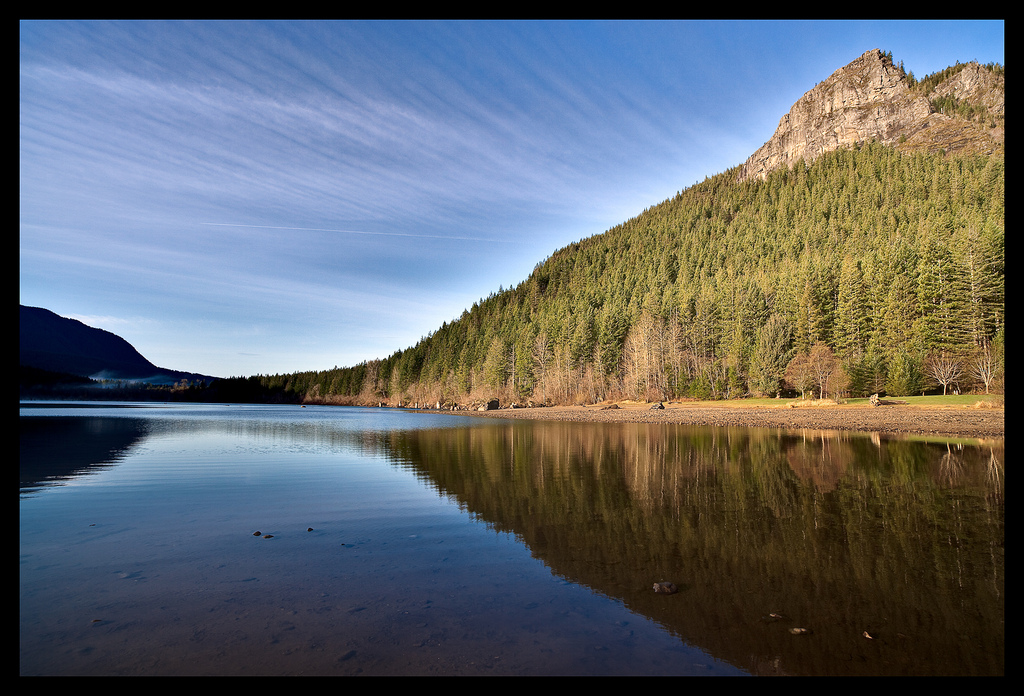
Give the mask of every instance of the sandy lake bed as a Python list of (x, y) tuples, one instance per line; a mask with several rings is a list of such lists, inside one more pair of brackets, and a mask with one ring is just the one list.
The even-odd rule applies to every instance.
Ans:
[(1001, 408), (981, 408), (966, 406), (924, 406), (897, 404), (874, 407), (867, 404), (845, 405), (827, 401), (820, 405), (792, 406), (798, 402), (783, 401), (777, 406), (752, 406), (737, 402), (704, 402), (668, 402), (663, 409), (652, 409), (652, 404), (632, 402), (580, 406), (504, 409), (457, 413), (489, 417), (573, 421), (658, 423), (671, 423), (697, 425), (827, 430), (852, 430), (896, 434), (978, 438), (1004, 438), (1005, 410)]

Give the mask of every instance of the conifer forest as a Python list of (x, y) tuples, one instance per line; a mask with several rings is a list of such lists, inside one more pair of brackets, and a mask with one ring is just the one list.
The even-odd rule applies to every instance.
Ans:
[(750, 395), (866, 396), (870, 394), (911, 395), (930, 390), (975, 389), (982, 393), (998, 387), (1004, 335), (1004, 156), (906, 153), (874, 142), (820, 156), (811, 164), (779, 169), (765, 179), (738, 182), (735, 169), (710, 177), (616, 227), (556, 251), (516, 287), (492, 293), (418, 342), (385, 358), (339, 369), (249, 377), (251, 387), (318, 402), (452, 405), (496, 398), (505, 403), (583, 404), (608, 399), (668, 400), (681, 398), (726, 399)]

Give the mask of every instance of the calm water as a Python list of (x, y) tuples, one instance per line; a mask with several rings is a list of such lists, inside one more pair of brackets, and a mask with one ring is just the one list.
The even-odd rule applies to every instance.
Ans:
[[(22, 404), (20, 418), (20, 674), (65, 675), (988, 675), (1004, 673), (1004, 454), (1002, 442), (927, 442), (854, 434), (656, 425), (504, 421), (391, 410), (293, 406)], [(657, 581), (675, 582), (679, 592), (666, 596), (651, 589)]]

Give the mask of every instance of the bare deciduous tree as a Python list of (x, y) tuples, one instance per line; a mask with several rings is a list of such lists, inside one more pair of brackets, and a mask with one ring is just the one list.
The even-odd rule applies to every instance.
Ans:
[(660, 393), (663, 382), (663, 362), (662, 343), (660, 339), (660, 328), (657, 321), (645, 312), (641, 317), (628, 331), (624, 345), (624, 356), (625, 372), (632, 398), (639, 399), (650, 398)]
[(809, 366), (819, 390), (819, 398), (826, 398), (837, 371), (841, 370), (840, 363), (827, 345), (821, 342), (817, 342), (811, 348), (808, 358)]
[(958, 355), (944, 351), (930, 353), (925, 362), (925, 370), (935, 381), (943, 386), (943, 394), (946, 395), (948, 385), (957, 383), (962, 375), (964, 366), (963, 361)]
[(986, 341), (975, 355), (971, 363), (971, 368), (972, 374), (980, 380), (985, 386), (985, 391), (988, 395), (991, 384), (994, 379), (998, 366), (996, 358), (991, 349), (990, 344)]
[(814, 386), (815, 382), (815, 376), (807, 353), (799, 352), (793, 358), (786, 367), (785, 378), (788, 383), (801, 392), (801, 398), (803, 398), (806, 391)]

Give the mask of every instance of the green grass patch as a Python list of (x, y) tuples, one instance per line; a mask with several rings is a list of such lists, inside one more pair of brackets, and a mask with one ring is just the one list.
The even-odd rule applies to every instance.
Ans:
[[(1003, 395), (993, 395), (963, 394), (955, 395), (900, 396), (887, 396), (882, 398), (889, 401), (904, 401), (907, 405), (924, 406), (946, 406), (969, 407), (973, 406), (980, 401), (985, 401), (994, 406), (1003, 407)], [(745, 398), (729, 400), (688, 401), (685, 403), (696, 404), (720, 405), (724, 404), (750, 406), (784, 406), (793, 402), (798, 402), (799, 398), (780, 399), (766, 398)], [(837, 400), (840, 405), (868, 405), (870, 400), (866, 397), (861, 398), (850, 398)]]
[(972, 406), (980, 401), (985, 401), (995, 405), (1002, 405), (1003, 395), (960, 394), (962, 395), (937, 395), (902, 397), (885, 397), (889, 399), (895, 399), (906, 401), (909, 405), (930, 406)]
[[(970, 407), (981, 401), (985, 401), (995, 406), (1003, 406), (1003, 395), (987, 395), (969, 394), (951, 395), (901, 396), (887, 396), (882, 399), (889, 401), (904, 401), (907, 405), (922, 406), (947, 406)], [(864, 405), (869, 404), (869, 398), (852, 398), (841, 400), (840, 403), (850, 405)]]

